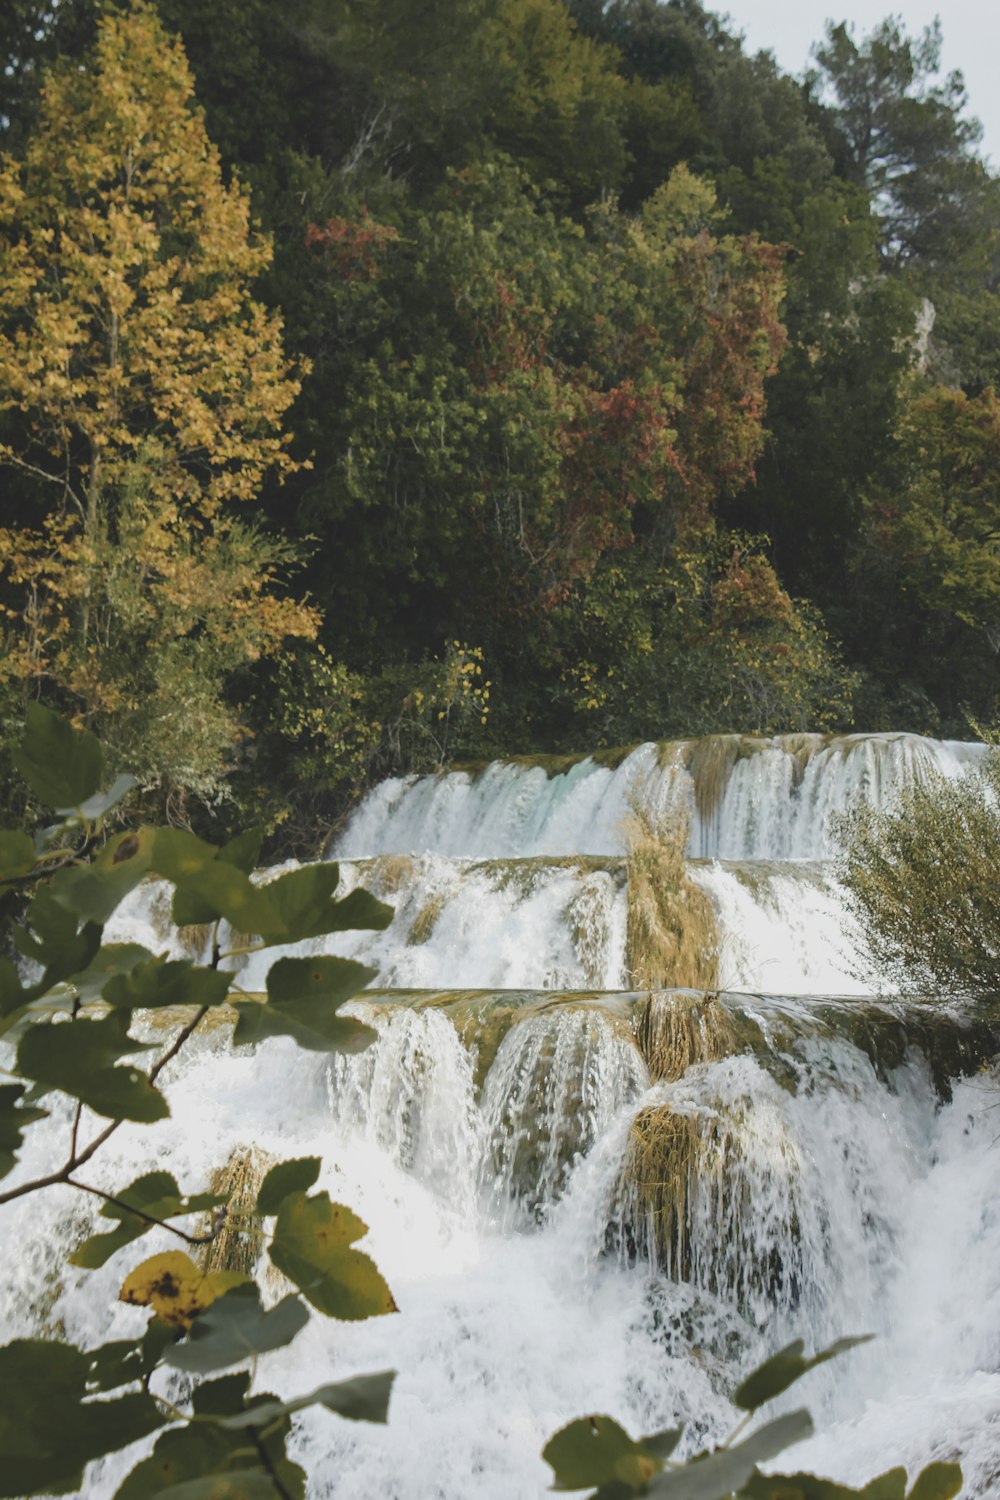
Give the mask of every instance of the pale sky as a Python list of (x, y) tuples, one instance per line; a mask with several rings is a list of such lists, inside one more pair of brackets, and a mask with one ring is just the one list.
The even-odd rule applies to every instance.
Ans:
[(994, 170), (1000, 169), (1000, 3), (996, 0), (949, 0), (948, 4), (925, 0), (847, 0), (832, 5), (830, 0), (730, 0), (729, 4), (710, 1), (708, 8), (729, 16), (732, 30), (744, 33), (747, 51), (771, 50), (784, 71), (799, 75), (810, 63), (810, 46), (822, 37), (826, 19), (853, 22), (858, 40), (889, 14), (900, 15), (910, 35), (915, 36), (939, 14), (942, 22), (943, 42), (942, 65), (945, 72), (957, 69), (963, 73), (969, 98), (969, 114), (979, 118), (985, 130), (980, 150), (991, 159)]

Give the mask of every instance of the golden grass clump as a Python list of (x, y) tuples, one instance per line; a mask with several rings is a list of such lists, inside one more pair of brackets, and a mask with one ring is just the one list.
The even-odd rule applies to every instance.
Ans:
[(692, 1204), (700, 1179), (708, 1172), (721, 1170), (720, 1144), (711, 1123), (699, 1115), (675, 1112), (669, 1105), (652, 1105), (640, 1111), (631, 1124), (622, 1180), (631, 1211), (632, 1233), (636, 1248), (653, 1258), (673, 1280), (690, 1280), (692, 1255), (690, 1233)]
[(714, 994), (654, 994), (650, 993), (638, 1022), (637, 1041), (653, 1082), (678, 1080), (693, 1064), (720, 1060), (742, 1050), (742, 1039), (735, 1020)]
[(255, 1146), (235, 1148), (225, 1164), (211, 1172), (209, 1192), (225, 1196), (228, 1200), (226, 1219), (220, 1233), (200, 1251), (203, 1270), (207, 1273), (222, 1270), (251, 1275), (260, 1255), (262, 1243), (262, 1219), (253, 1213), (261, 1185), (275, 1159)]
[(406, 940), (408, 946), (417, 946), (425, 944), (430, 940), (447, 900), (446, 892), (440, 891), (433, 894), (422, 907), (410, 927)]
[(627, 957), (630, 984), (638, 989), (691, 988), (713, 991), (718, 986), (719, 942), (714, 910), (708, 897), (689, 877), (685, 856), (689, 826), (687, 813), (674, 808), (670, 823), (650, 812), (636, 796), (633, 800), (627, 835), (628, 914)]
[(366, 881), (379, 896), (384, 897), (397, 894), (403, 887), (414, 880), (416, 871), (416, 863), (413, 857), (407, 854), (382, 855), (370, 862), (370, 869), (366, 871)]

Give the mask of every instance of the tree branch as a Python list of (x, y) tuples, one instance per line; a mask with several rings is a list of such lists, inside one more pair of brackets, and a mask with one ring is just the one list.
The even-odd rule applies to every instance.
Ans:
[[(70, 1181), (72, 1174), (93, 1157), (100, 1148), (125, 1122), (120, 1119), (113, 1120), (81, 1151), (77, 1151), (74, 1137), (70, 1159), (56, 1172), (29, 1182), (0, 1194), (0, 1205), (50, 1186), (66, 1184), (84, 1191), (94, 1191), (82, 1185)], [(148, 1076), (151, 1086), (166, 1066), (174, 1059), (210, 1009), (207, 1005), (199, 1008), (192, 1020), (183, 1028), (167, 1052), (157, 1063)], [(135, 1210), (131, 1210), (143, 1218), (148, 1217)]]

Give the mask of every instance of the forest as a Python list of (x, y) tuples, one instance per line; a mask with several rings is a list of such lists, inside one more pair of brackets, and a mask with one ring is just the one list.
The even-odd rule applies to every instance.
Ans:
[(994, 717), (1000, 640), (997, 181), (981, 157), (960, 74), (941, 75), (939, 27), (913, 37), (893, 18), (864, 38), (831, 23), (804, 80), (788, 76), (694, 0), (288, 0), (160, 0), (159, 6), (11, 0), (0, 19), (0, 450), (5, 494), (0, 550), (0, 769), (9, 816), (24, 812), (9, 758), (32, 700), (99, 734), (114, 767), (132, 770), (153, 813), (220, 836), (252, 820), (270, 828), (275, 850), (310, 850), (378, 776), (520, 753), (566, 754), (685, 734), (888, 729), (966, 738)]

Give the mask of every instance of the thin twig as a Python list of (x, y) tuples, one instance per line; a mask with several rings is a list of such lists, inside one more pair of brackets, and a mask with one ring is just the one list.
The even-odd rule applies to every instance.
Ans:
[[(71, 1175), (80, 1167), (88, 1162), (125, 1121), (119, 1119), (111, 1121), (81, 1152), (74, 1150), (69, 1160), (57, 1171), (44, 1177), (36, 1179), (0, 1194), (0, 1205), (50, 1186), (69, 1183)], [(205, 1016), (210, 1007), (206, 1005), (199, 1008), (195, 1016), (181, 1031), (169, 1049), (148, 1074), (148, 1081), (152, 1086), (164, 1068), (174, 1059)], [(83, 1185), (69, 1184), (78, 1187)]]
[(187, 1243), (196, 1246), (212, 1243), (217, 1237), (223, 1227), (224, 1219), (220, 1219), (213, 1231), (203, 1236), (192, 1236), (165, 1220), (156, 1217), (99, 1188), (67, 1178), (67, 1185), (100, 1198), (105, 1202), (133, 1215), (149, 1225), (164, 1228)]
[(257, 1428), (253, 1427), (250, 1429), (257, 1452), (263, 1466), (273, 1481), (281, 1500), (292, 1500), (291, 1496), (283, 1484), (267, 1451)]

